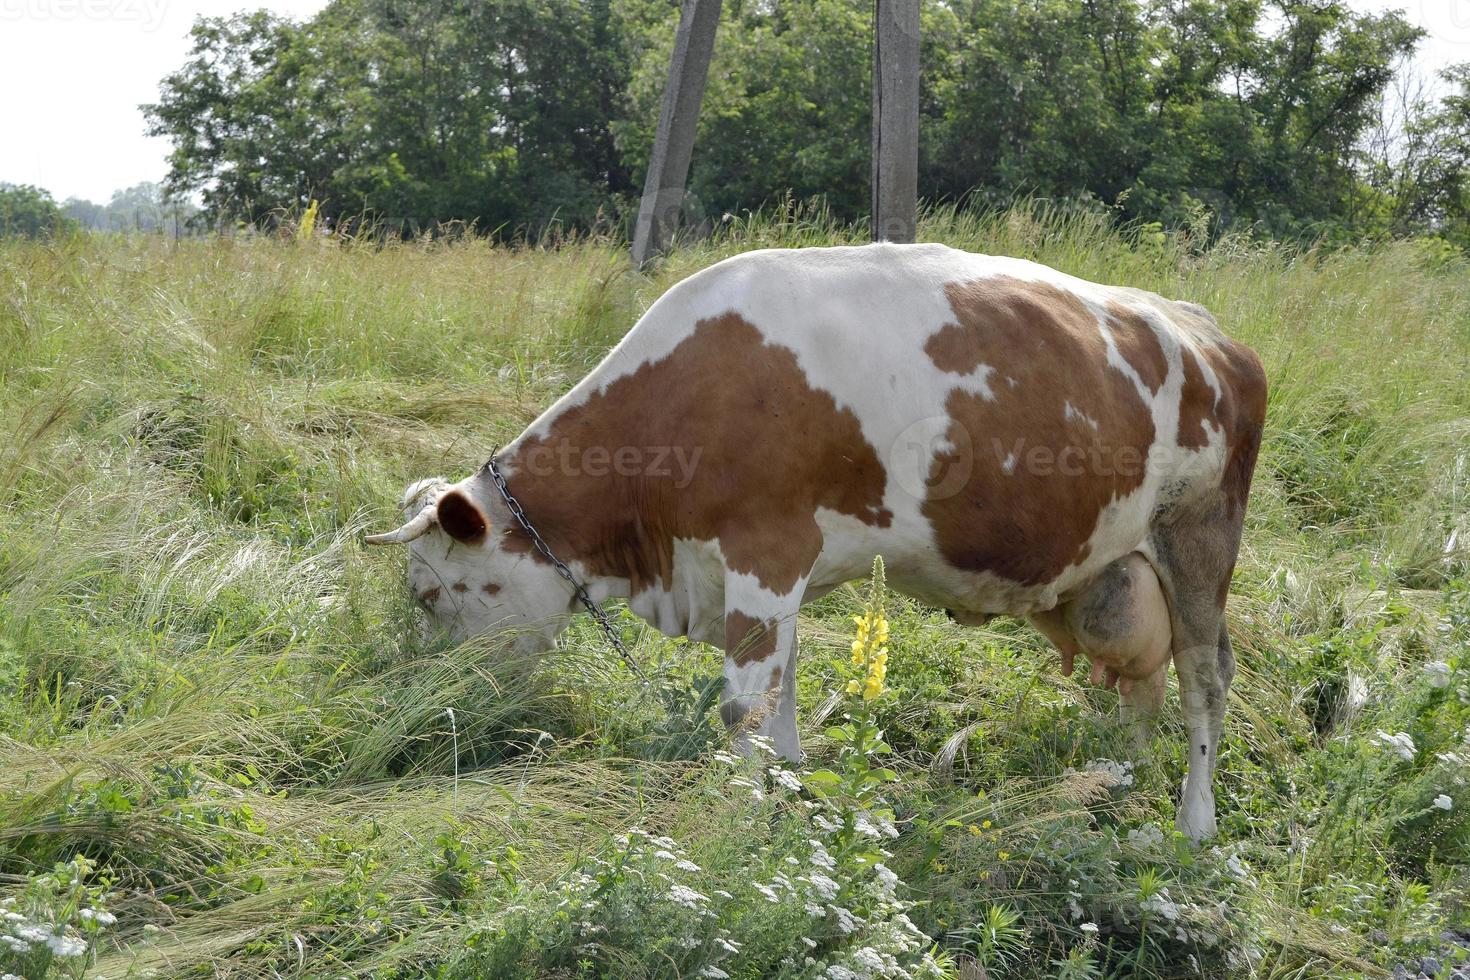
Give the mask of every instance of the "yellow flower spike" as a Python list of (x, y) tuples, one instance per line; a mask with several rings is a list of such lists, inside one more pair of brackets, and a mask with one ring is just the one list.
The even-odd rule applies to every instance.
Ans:
[(846, 692), (849, 694), (856, 694), (860, 689), (860, 685), (858, 681), (854, 679), (849, 681), (846, 688)]

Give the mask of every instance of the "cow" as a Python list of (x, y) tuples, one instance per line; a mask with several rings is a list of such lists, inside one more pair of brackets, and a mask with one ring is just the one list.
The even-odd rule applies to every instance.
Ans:
[(1205, 307), (1139, 290), (1095, 284), (1029, 261), (968, 253), (936, 244), (751, 251), (728, 259), (679, 282), (656, 301), (604, 360), (480, 471), (458, 482), (420, 480), (404, 496), (405, 525), (368, 542), (409, 544), (409, 584), (431, 618), (458, 639), (505, 629), (523, 651), (548, 648), (578, 610), (576, 583), (598, 604), (617, 597), (660, 632), (724, 646), (722, 717), (742, 746), (762, 734), (788, 759), (801, 759), (795, 714), (796, 622), (801, 605), (865, 574), (875, 556), (884, 556), (890, 586), (967, 624), (1003, 615), (1029, 618), (1060, 650), (1066, 674), (1079, 653), (1092, 659), (1092, 679), (1119, 689), (1123, 714), (1145, 723), (1159, 709), (1170, 661), (1176, 668), (1191, 752), (1175, 826), (1197, 841), (1216, 831), (1212, 780), (1234, 660), (1224, 613), (1264, 420), (1267, 381), (1257, 355), (1225, 335)]

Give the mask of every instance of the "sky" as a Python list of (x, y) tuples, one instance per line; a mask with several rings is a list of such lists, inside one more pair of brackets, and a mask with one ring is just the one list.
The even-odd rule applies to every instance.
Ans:
[[(147, 180), (160, 180), (166, 171), (167, 141), (145, 137), (139, 104), (156, 100), (158, 80), (184, 63), (188, 48), (187, 32), (197, 15), (225, 15), (243, 7), (265, 7), (301, 19), (324, 7), (327, 0), (127, 0), (0, 0), (0, 182), (35, 184), (50, 191), (58, 201), (74, 195), (105, 203), (113, 191)], [(1348, 0), (1355, 9), (1374, 12), (1397, 8), (1429, 32), (1414, 68), (1428, 74), (1448, 64), (1470, 60), (1470, 0)]]

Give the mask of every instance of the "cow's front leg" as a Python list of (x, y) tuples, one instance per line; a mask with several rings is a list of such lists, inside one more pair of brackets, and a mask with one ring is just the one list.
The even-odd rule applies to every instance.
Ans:
[(769, 737), (776, 751), (790, 761), (799, 762), (802, 756), (796, 722), (796, 702), (797, 616), (805, 583), (800, 581), (788, 595), (776, 595), (749, 582), (747, 576), (740, 576), (741, 581), (727, 584), (725, 624), (726, 648), (721, 714), (734, 739), (736, 749), (747, 753), (752, 750), (751, 736)]

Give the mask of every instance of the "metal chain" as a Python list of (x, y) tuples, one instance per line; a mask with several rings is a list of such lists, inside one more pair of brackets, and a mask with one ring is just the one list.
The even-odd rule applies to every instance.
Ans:
[(601, 606), (594, 602), (586, 588), (567, 565), (556, 556), (529, 520), (518, 500), (512, 495), (492, 453), (485, 466), (512, 515), (531, 540), (533, 545), (553, 566), (571, 586), (577, 599), (599, 626), (607, 641), (615, 650), (629, 668), (643, 683), (647, 685), (647, 678), (627, 649), (608, 616)]

